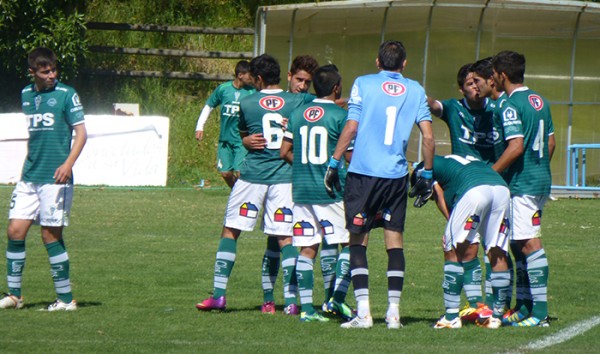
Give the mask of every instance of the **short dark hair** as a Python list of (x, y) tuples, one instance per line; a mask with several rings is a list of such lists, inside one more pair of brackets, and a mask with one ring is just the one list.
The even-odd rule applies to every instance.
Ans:
[(492, 57), (486, 57), (488, 58), (481, 59), (477, 61), (472, 65), (471, 70), (474, 73), (484, 78), (488, 79), (492, 77), (493, 75)]
[(242, 74), (248, 73), (250, 70), (250, 65), (248, 61), (246, 60), (242, 60), (238, 62), (235, 67), (235, 75), (237, 78), (237, 75)]
[(315, 92), (318, 98), (329, 96), (333, 91), (334, 86), (339, 85), (341, 81), (341, 76), (338, 71), (336, 66), (334, 64), (330, 64), (321, 67), (317, 69), (313, 76), (313, 81)]
[(267, 54), (263, 54), (254, 58), (250, 62), (250, 72), (252, 76), (256, 78), (261, 77), (266, 86), (279, 84), (280, 80), (280, 67), (278, 62), (275, 58)]
[(458, 87), (462, 89), (467, 77), (471, 72), (472, 63), (468, 63), (468, 64), (463, 65), (459, 70), (457, 74), (457, 81)]
[(525, 56), (516, 52), (512, 51), (505, 51), (500, 52), (493, 57), (492, 62), (493, 67), (495, 71), (499, 74), (504, 73), (508, 79), (511, 83), (518, 84), (523, 83), (524, 80), (525, 66), (526, 63)]
[(395, 71), (403, 68), (404, 62), (406, 58), (406, 51), (403, 45), (400, 41), (390, 40), (381, 44), (379, 48), (378, 59), (380, 68), (384, 70)]
[(293, 75), (302, 70), (308, 72), (312, 77), (316, 71), (319, 67), (317, 60), (313, 57), (309, 55), (300, 55), (296, 56), (292, 62), (290, 69), (290, 73)]
[(30, 69), (35, 70), (40, 67), (43, 67), (51, 65), (56, 65), (57, 60), (57, 56), (51, 49), (44, 47), (37, 47), (30, 52), (27, 59), (28, 61), (28, 65)]

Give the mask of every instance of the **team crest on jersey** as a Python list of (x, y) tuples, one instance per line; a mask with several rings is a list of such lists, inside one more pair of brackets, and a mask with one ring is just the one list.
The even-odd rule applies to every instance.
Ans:
[(244, 203), (240, 206), (239, 215), (245, 217), (254, 219), (257, 218), (258, 214), (258, 209), (254, 204), (247, 202), (245, 203)]
[(539, 210), (535, 212), (532, 217), (532, 225), (535, 226), (540, 226), (541, 224), (541, 218), (542, 214), (541, 210)]
[(274, 214), (274, 221), (276, 222), (280, 222), (291, 223), (292, 221), (292, 213), (291, 209), (284, 207), (276, 210)]
[(296, 222), (293, 226), (293, 236), (314, 236), (315, 232), (315, 229), (311, 223), (304, 221), (299, 221), (301, 222)]
[(477, 228), (480, 220), (480, 218), (478, 215), (474, 214), (475, 215), (469, 216), (467, 220), (464, 227), (464, 230), (473, 230)]
[(382, 84), (382, 89), (387, 95), (394, 96), (394, 97), (399, 96), (405, 93), (407, 91), (406, 90), (405, 86), (400, 83), (388, 81), (387, 81)]
[(542, 98), (538, 95), (533, 94), (528, 96), (528, 99), (531, 105), (535, 110), (539, 111), (543, 108), (544, 104)]
[(321, 226), (321, 230), (324, 236), (325, 235), (329, 235), (334, 233), (334, 229), (333, 225), (330, 221), (326, 220), (320, 220), (319, 222)]
[(322, 118), (323, 117), (325, 112), (323, 108), (318, 106), (314, 106), (307, 108), (303, 113), (304, 119), (310, 122), (315, 122)]
[(357, 213), (353, 218), (352, 224), (358, 226), (363, 226), (366, 224), (367, 220), (366, 214), (364, 213)]
[(281, 109), (285, 104), (285, 103), (284, 99), (278, 96), (265, 96), (259, 100), (259, 105), (263, 108), (270, 111), (277, 111)]
[(50, 98), (47, 102), (48, 106), (53, 107), (57, 104), (57, 102), (55, 98)]

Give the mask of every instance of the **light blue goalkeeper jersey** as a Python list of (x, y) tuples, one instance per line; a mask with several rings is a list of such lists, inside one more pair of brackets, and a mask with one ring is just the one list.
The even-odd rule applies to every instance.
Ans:
[(427, 104), (425, 91), (418, 82), (405, 78), (398, 72), (382, 71), (378, 73), (359, 77), (354, 81), (348, 105), (348, 119), (358, 121), (358, 129), (354, 145), (354, 151), (348, 171), (373, 177), (388, 178), (400, 178), (408, 174), (408, 168), (405, 154), (413, 125), (423, 121), (431, 121), (430, 111)]

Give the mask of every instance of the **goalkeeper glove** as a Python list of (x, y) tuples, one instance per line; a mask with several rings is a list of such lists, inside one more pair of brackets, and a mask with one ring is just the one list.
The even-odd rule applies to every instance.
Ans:
[(426, 204), (428, 200), (432, 197), (433, 191), (432, 184), (433, 186), (432, 170), (423, 170), (418, 177), (416, 182), (411, 189), (408, 196), (412, 198), (416, 196), (413, 206), (419, 208)]
[(327, 191), (329, 195), (333, 198), (335, 197), (335, 190), (341, 191), (341, 186), (339, 178), (338, 169), (341, 162), (332, 157), (331, 158), (324, 179), (324, 184)]

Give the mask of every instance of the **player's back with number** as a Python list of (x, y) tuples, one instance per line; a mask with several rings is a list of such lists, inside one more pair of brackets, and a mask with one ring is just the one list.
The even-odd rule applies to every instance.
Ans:
[(241, 133), (254, 134), (262, 134), (267, 141), (267, 146), (263, 149), (249, 150), (240, 170), (240, 178), (252, 183), (272, 184), (283, 183), (291, 183), (291, 166), (280, 158), (280, 149), (283, 136), (282, 122), (284, 118), (289, 118), (292, 111), (301, 105), (307, 100), (312, 100), (313, 96), (302, 94), (295, 94), (278, 89), (276, 90), (263, 90), (242, 99), (240, 106), (240, 119), (239, 128)]
[[(401, 73), (386, 71), (382, 71), (376, 74), (362, 76), (356, 79), (352, 89), (349, 104), (348, 118), (359, 122), (352, 161), (349, 168), (349, 172), (384, 178), (398, 178), (408, 174), (405, 152), (410, 137), (411, 129), (403, 129), (425, 119), (430, 119), (429, 109), (427, 105), (425, 91), (417, 82), (403, 77)], [(363, 105), (363, 101), (371, 104)]]

